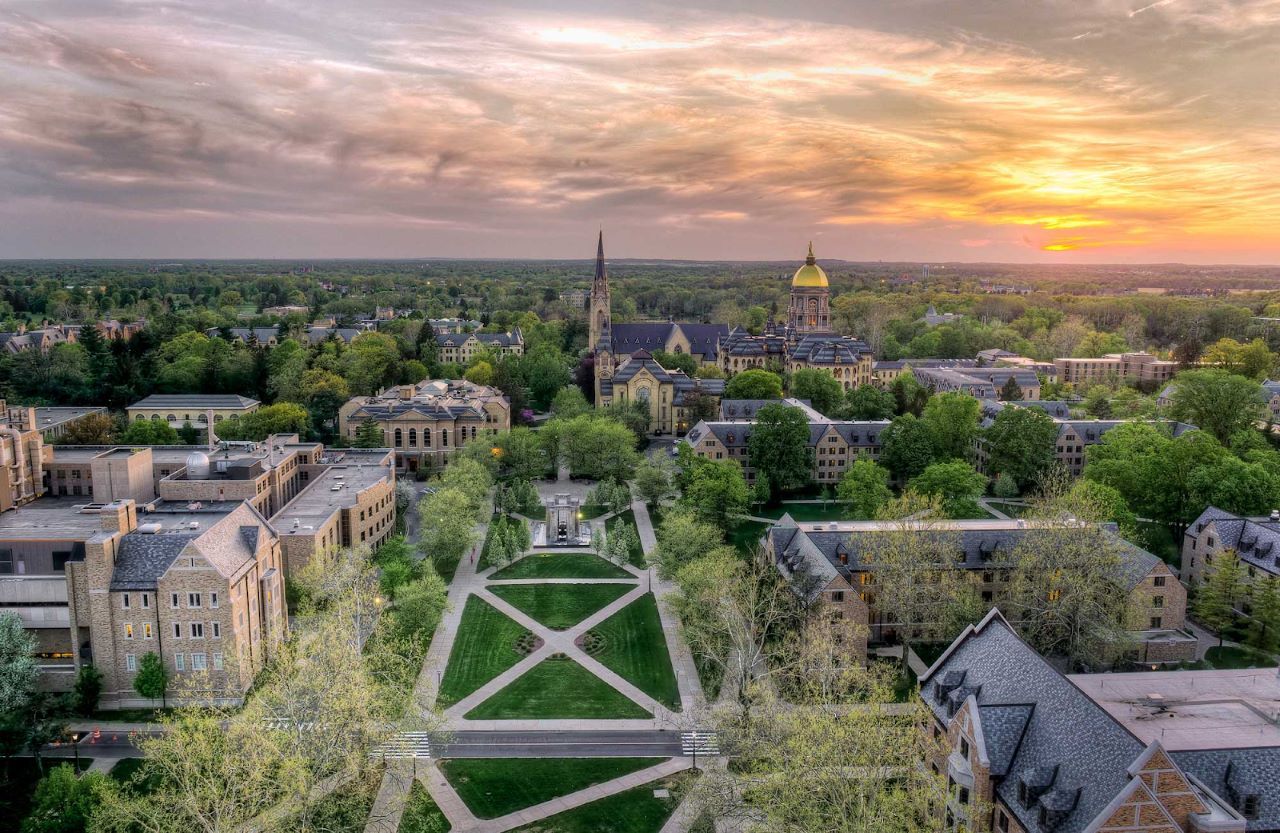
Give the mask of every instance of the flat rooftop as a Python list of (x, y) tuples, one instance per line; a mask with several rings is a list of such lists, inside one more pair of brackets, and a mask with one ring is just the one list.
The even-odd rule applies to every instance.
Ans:
[(1158, 739), (1167, 750), (1225, 749), (1280, 746), (1280, 668), (1069, 675), (1068, 679), (1144, 743)]
[(904, 529), (996, 531), (1041, 528), (1060, 528), (1065, 525), (1059, 522), (1022, 519), (992, 519), (954, 520), (925, 518), (920, 520), (866, 521), (798, 521), (795, 526), (806, 532), (836, 531), (859, 532), (900, 530)]
[(244, 501), (202, 501), (198, 502), (176, 501), (159, 501), (153, 505), (153, 511), (139, 511), (137, 517), (138, 524), (160, 523), (165, 531), (189, 530), (192, 522), (199, 524), (198, 529), (206, 529), (231, 512), (243, 505)]
[(45, 447), (53, 449), (52, 464), (88, 463), (97, 457), (108, 453), (112, 456), (127, 456), (133, 453), (136, 449), (147, 448), (151, 450), (153, 463), (178, 464), (185, 463), (187, 456), (194, 451), (205, 450), (200, 446), (141, 446), (119, 445), (54, 445)]
[[(366, 463), (335, 464), (329, 467), (313, 478), (310, 484), (270, 520), (280, 534), (310, 534), (337, 511), (354, 505), (358, 492), (376, 484), (388, 476), (389, 467), (370, 461)], [(352, 455), (360, 458), (367, 455)], [(385, 451), (377, 457), (385, 456)]]
[(92, 503), (92, 497), (43, 497), (7, 512), (0, 513), (0, 540), (86, 540), (102, 529), (100, 515), (96, 513), (81, 512), (78, 508)]

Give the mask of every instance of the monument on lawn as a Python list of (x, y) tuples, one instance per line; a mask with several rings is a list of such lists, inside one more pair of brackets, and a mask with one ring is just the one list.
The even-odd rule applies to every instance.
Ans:
[(580, 542), (579, 516), (580, 510), (580, 498), (569, 494), (556, 494), (548, 505), (547, 546), (577, 546)]

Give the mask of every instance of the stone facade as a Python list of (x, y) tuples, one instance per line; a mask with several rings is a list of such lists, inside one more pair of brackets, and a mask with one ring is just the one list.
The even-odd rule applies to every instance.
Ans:
[[(879, 433), (889, 425), (889, 421), (837, 421), (811, 415), (809, 446), (812, 452), (812, 478), (814, 482), (827, 485), (837, 484), (852, 462), (862, 457), (877, 461), (881, 451)], [(714, 460), (733, 459), (740, 463), (749, 482), (754, 482), (756, 473), (750, 462), (749, 439), (754, 423), (749, 421), (700, 422), (688, 431), (682, 442), (688, 445), (697, 457)]]
[(1109, 354), (1099, 358), (1059, 358), (1054, 360), (1059, 382), (1081, 386), (1116, 381), (1137, 384), (1152, 388), (1170, 380), (1177, 372), (1178, 362), (1163, 360), (1144, 352)]
[(127, 407), (126, 414), (129, 421), (162, 420), (177, 430), (188, 423), (196, 427), (205, 426), (210, 411), (215, 425), (225, 419), (233, 419), (255, 412), (260, 406), (259, 401), (238, 395), (154, 394)]

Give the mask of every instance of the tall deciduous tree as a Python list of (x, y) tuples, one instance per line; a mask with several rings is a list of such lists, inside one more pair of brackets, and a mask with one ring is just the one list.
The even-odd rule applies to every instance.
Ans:
[(846, 393), (844, 409), (841, 414), (844, 418), (855, 420), (880, 420), (893, 418), (896, 402), (893, 393), (865, 383), (850, 390)]
[(952, 460), (932, 464), (910, 482), (911, 488), (925, 495), (936, 496), (941, 502), (941, 508), (950, 518), (962, 518), (973, 517), (978, 514), (977, 500), (984, 492), (988, 479), (963, 460)]
[(1253, 380), (1217, 368), (1189, 371), (1179, 374), (1175, 381), (1170, 414), (1175, 419), (1193, 424), (1212, 435), (1222, 443), (1227, 443), (1232, 434), (1263, 418), (1265, 409), (1261, 386)]
[(1235, 623), (1237, 605), (1246, 592), (1245, 571), (1234, 551), (1226, 550), (1215, 555), (1211, 564), (1207, 566), (1205, 578), (1197, 592), (1194, 608), (1196, 616), (1201, 622), (1218, 633), (1221, 645), (1225, 639), (1225, 631)]
[(892, 499), (892, 492), (888, 486), (888, 482), (890, 474), (888, 470), (867, 458), (860, 458), (853, 461), (842, 477), (837, 487), (836, 493), (840, 500), (848, 504), (850, 511), (855, 518), (868, 519), (875, 517), (882, 506)]
[(987, 471), (994, 475), (1009, 474), (1024, 492), (1034, 486), (1041, 477), (1048, 473), (1054, 462), (1054, 451), (1059, 428), (1046, 413), (1038, 409), (1018, 407), (1005, 407), (995, 418), (984, 434), (988, 458)]
[(933, 437), (933, 446), (940, 459), (968, 460), (974, 454), (974, 443), (979, 432), (980, 404), (973, 396), (959, 392), (947, 392), (933, 395), (924, 408), (921, 419)]
[(778, 404), (770, 404), (759, 409), (748, 440), (748, 447), (751, 465), (758, 475), (767, 476), (770, 485), (774, 490), (789, 491), (801, 488), (809, 483), (812, 477), (813, 455), (808, 445), (809, 433), (808, 419), (800, 409)]
[(936, 452), (933, 446), (933, 435), (921, 419), (909, 413), (896, 418), (878, 435), (882, 446), (880, 462), (899, 478), (906, 479), (916, 476), (936, 460)]
[(694, 510), (700, 518), (713, 522), (724, 529), (727, 525), (731, 516), (744, 512), (751, 496), (740, 464), (735, 460), (699, 460), (694, 466), (683, 495), (683, 504)]
[(836, 417), (844, 397), (844, 390), (842, 385), (831, 373), (817, 369), (802, 369), (794, 372), (791, 377), (790, 384), (791, 396), (803, 400), (809, 400), (812, 406), (821, 413), (829, 417)]
[(781, 378), (778, 374), (762, 369), (749, 369), (736, 374), (727, 382), (724, 397), (728, 399), (782, 399), (783, 391)]

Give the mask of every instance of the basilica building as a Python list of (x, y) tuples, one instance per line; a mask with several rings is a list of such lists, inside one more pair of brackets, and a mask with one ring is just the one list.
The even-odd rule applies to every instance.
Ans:
[(652, 356), (656, 352), (693, 355), (701, 365), (718, 366), (727, 377), (750, 368), (764, 368), (780, 372), (811, 368), (827, 371), (847, 389), (872, 382), (873, 353), (863, 341), (831, 332), (829, 280), (810, 247), (804, 264), (793, 274), (786, 324), (769, 321), (762, 333), (754, 334), (725, 324), (672, 322), (612, 322), (609, 285), (600, 233), (589, 307), (589, 343), (594, 356), (595, 399), (598, 406), (627, 401), (646, 401), (651, 411), (650, 430), (656, 434), (682, 434), (697, 422), (697, 413), (705, 409), (709, 398), (719, 399), (724, 390), (725, 380), (692, 378), (680, 371), (663, 368)]

